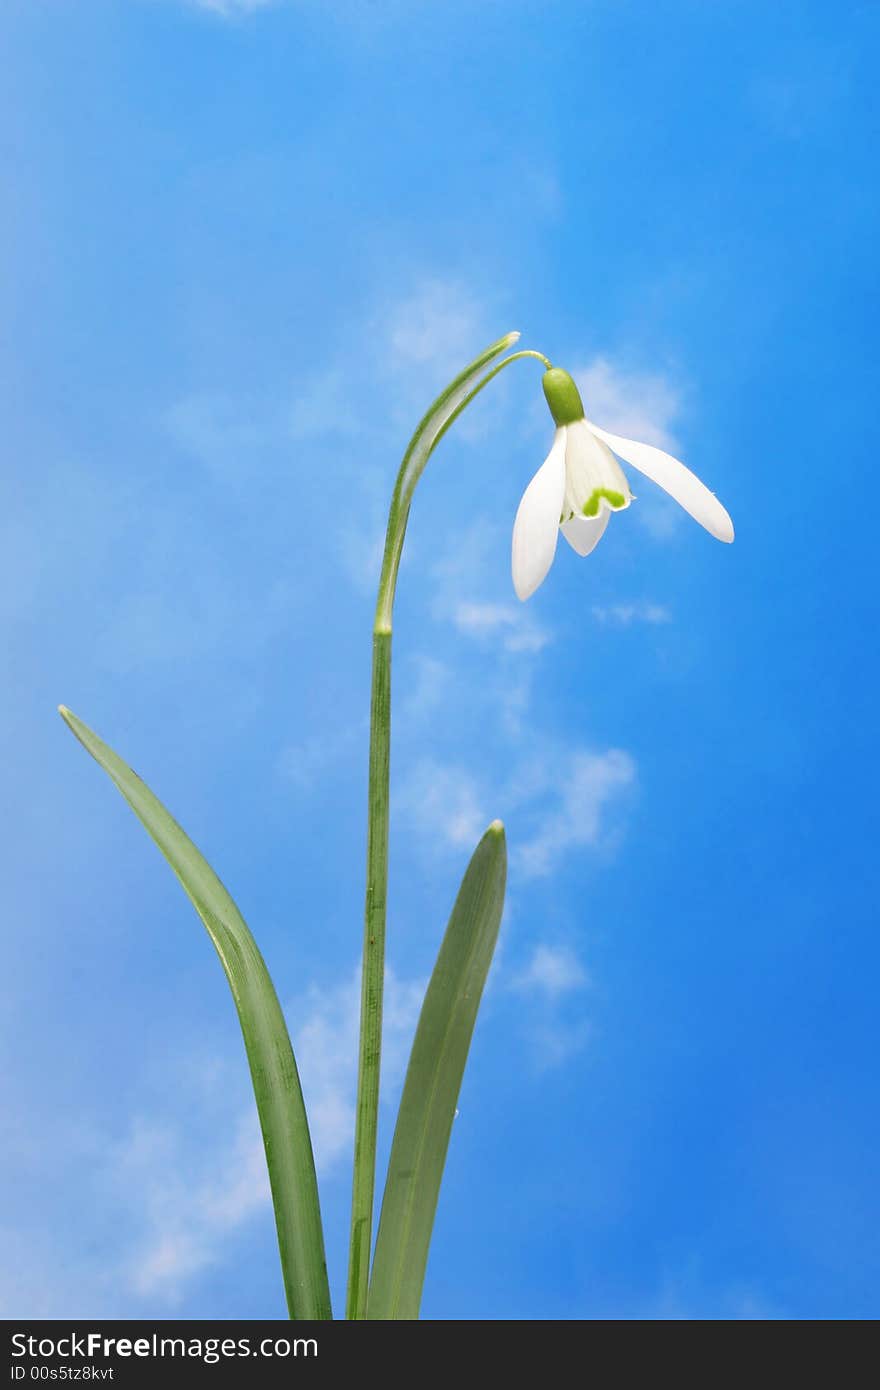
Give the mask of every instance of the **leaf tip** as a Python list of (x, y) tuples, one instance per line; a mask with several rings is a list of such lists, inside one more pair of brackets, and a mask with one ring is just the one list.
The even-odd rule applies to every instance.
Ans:
[(71, 712), (68, 707), (63, 704), (58, 704), (57, 710), (62, 719), (69, 722), (71, 716)]
[(486, 834), (503, 840), (505, 836), (505, 830), (503, 822), (499, 819), (495, 819), (488, 828)]

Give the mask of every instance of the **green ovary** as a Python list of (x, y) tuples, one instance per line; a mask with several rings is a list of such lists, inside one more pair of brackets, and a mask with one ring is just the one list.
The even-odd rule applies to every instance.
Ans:
[(596, 517), (599, 512), (601, 499), (606, 500), (613, 509), (619, 509), (625, 506), (625, 497), (619, 492), (602, 487), (594, 489), (590, 497), (583, 505), (582, 512), (585, 517)]

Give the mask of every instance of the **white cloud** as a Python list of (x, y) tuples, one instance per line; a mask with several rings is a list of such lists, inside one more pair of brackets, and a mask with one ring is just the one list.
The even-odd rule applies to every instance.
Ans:
[(227, 18), (243, 16), (275, 4), (277, 0), (189, 0), (196, 7)]
[(481, 517), (452, 536), (445, 552), (432, 566), (432, 577), (436, 580), (442, 600), (447, 605), (457, 598), (462, 598), (479, 586), (490, 569), (493, 553), (502, 542), (502, 531), (497, 523)]
[(332, 743), (325, 737), (313, 736), (296, 744), (286, 745), (279, 754), (278, 767), (280, 775), (302, 789), (311, 789), (332, 756)]
[(590, 1035), (590, 1025), (586, 1018), (565, 1016), (566, 1001), (589, 986), (589, 975), (572, 949), (564, 946), (556, 947), (540, 944), (534, 950), (527, 966), (510, 980), (510, 988), (522, 995), (527, 1005), (524, 1028), (532, 1066), (540, 1072), (560, 1066), (583, 1048)]
[(517, 623), (516, 628), (505, 637), (503, 644), (506, 650), (513, 653), (535, 653), (542, 650), (553, 640), (551, 635), (548, 631), (528, 622)]
[[(681, 450), (672, 427), (682, 413), (682, 390), (661, 372), (641, 372), (629, 370), (613, 362), (605, 355), (598, 355), (587, 365), (573, 372), (583, 397), (588, 418), (609, 431), (663, 448), (677, 456)], [(630, 471), (630, 481), (638, 503), (633, 513), (641, 524), (655, 539), (666, 540), (676, 532), (683, 516), (681, 508), (636, 472)]]
[(506, 651), (532, 653), (542, 650), (552, 640), (551, 633), (542, 628), (521, 609), (509, 604), (487, 602), (463, 601), (455, 605), (452, 611), (452, 621), (459, 631), (480, 638), (499, 636)]
[(367, 719), (345, 723), (329, 732), (312, 735), (299, 742), (285, 745), (279, 754), (277, 768), (279, 775), (302, 790), (312, 789), (333, 769), (349, 756), (354, 746), (362, 747), (368, 735)]
[(312, 985), (303, 1003), (307, 1018), (295, 1034), (294, 1047), (304, 1092), (316, 1164), (320, 1172), (326, 1173), (343, 1154), (354, 1132), (355, 1099), (352, 1080), (356, 1074), (359, 1007), (359, 971), (342, 985), (328, 990)]
[[(290, 583), (275, 583), (267, 592), (254, 585), (250, 591), (224, 574), (217, 557), (192, 545), (192, 568), (181, 576), (178, 570), (156, 568), (156, 577), (146, 576), (140, 587), (116, 594), (115, 606), (109, 608), (101, 639), (101, 659), (110, 672), (122, 675), (170, 664), (182, 667), (208, 660), (227, 650), (233, 632), (239, 655), (259, 653), (290, 626), (296, 596)], [(169, 546), (182, 546), (178, 527), (159, 520), (146, 549), (160, 554), (163, 541)], [(195, 563), (204, 555), (204, 565)]]
[(453, 621), (461, 631), (480, 636), (493, 634), (500, 628), (509, 627), (515, 623), (517, 615), (516, 610), (509, 604), (465, 602), (457, 605), (453, 614)]
[[(233, 1082), (231, 1098), (223, 1102), (224, 1086), (214, 1075), (204, 1092), (187, 1094), (185, 1111), (133, 1118), (125, 1141), (109, 1148), (107, 1183), (126, 1200), (136, 1191), (139, 1228), (120, 1262), (120, 1275), (132, 1293), (174, 1305), (192, 1278), (229, 1255), (229, 1238), (258, 1216), (270, 1213), (271, 1200), (262, 1139), (255, 1109)], [(327, 989), (313, 986), (289, 1013), (304, 1020), (294, 1032), (294, 1048), (305, 1098), (316, 1164), (323, 1177), (350, 1156), (354, 1125), (360, 997), (360, 967), (341, 984)], [(387, 969), (383, 1035), (383, 1100), (399, 1090), (424, 993), (424, 981), (404, 981)]]
[[(303, 1004), (308, 1016), (295, 1035), (294, 1044), (304, 1092), (318, 1172), (327, 1173), (341, 1157), (350, 1155), (354, 1131), (360, 999), (360, 967), (346, 982), (329, 990), (312, 986)], [(383, 1100), (397, 1091), (402, 1080), (425, 989), (424, 981), (402, 981), (387, 967), (385, 975), (382, 1069)]]
[(453, 673), (445, 663), (432, 656), (418, 654), (411, 659), (406, 688), (402, 701), (400, 713), (404, 720), (419, 724), (442, 708), (450, 692), (456, 688)]
[(768, 1300), (763, 1292), (747, 1284), (736, 1284), (712, 1288), (701, 1274), (704, 1259), (694, 1256), (684, 1269), (664, 1276), (656, 1293), (623, 1309), (618, 1305), (607, 1308), (594, 1304), (588, 1315), (616, 1320), (682, 1320), (686, 1321), (783, 1320), (787, 1315)]
[(569, 1023), (555, 1019), (531, 1024), (527, 1031), (532, 1064), (539, 1073), (561, 1066), (583, 1049), (590, 1037), (590, 1025), (585, 1019)]
[(671, 427), (681, 411), (681, 392), (662, 372), (645, 373), (630, 371), (619, 366), (603, 355), (599, 355), (584, 367), (572, 372), (584, 399), (587, 416), (602, 428), (673, 451), (678, 447)]
[(243, 466), (251, 470), (254, 455), (275, 437), (277, 424), (267, 403), (217, 391), (205, 391), (181, 397), (165, 412), (163, 422), (168, 433), (178, 448), (197, 460), (220, 482), (229, 483), (241, 477)]
[(123, 1276), (133, 1292), (142, 1296), (157, 1296), (173, 1304), (179, 1299), (188, 1280), (219, 1259), (224, 1239), (269, 1205), (269, 1188), (257, 1116), (251, 1104), (241, 1113), (228, 1140), (218, 1139), (199, 1113), (199, 1097), (183, 1121), (175, 1115), (158, 1119), (138, 1115), (131, 1124), (128, 1138), (111, 1153), (109, 1166), (111, 1182), (124, 1194), (137, 1193), (141, 1233), (122, 1263)]
[(554, 1000), (566, 994), (583, 988), (589, 984), (589, 977), (575, 954), (570, 948), (539, 945), (535, 949), (527, 967), (512, 980), (512, 987), (521, 991), (541, 995), (550, 1000)]
[(454, 373), (484, 345), (484, 311), (470, 291), (459, 282), (438, 277), (424, 280), (415, 291), (392, 307), (386, 321), (386, 332), (393, 360), (398, 367), (419, 367)]
[(666, 606), (648, 601), (639, 601), (604, 605), (593, 605), (592, 612), (596, 621), (604, 626), (628, 627), (636, 623), (651, 625), (665, 625), (672, 621), (672, 613)]
[[(414, 282), (409, 291), (370, 314), (361, 309), (334, 359), (321, 370), (300, 381), (293, 402), (281, 412), (281, 430), (275, 420), (273, 437), (333, 451), (334, 495), (328, 496), (327, 505), (333, 519), (328, 530), (342, 568), (358, 591), (373, 592), (378, 582), (394, 473), (388, 463), (410, 435), (440, 383), (450, 379), (492, 336), (484, 306), (462, 281), (439, 275), (427, 275)], [(179, 408), (169, 421), (179, 441), (220, 467), (225, 459), (240, 458), (247, 439), (247, 421), (226, 418), (212, 398), (207, 415), (204, 406)], [(456, 438), (471, 441), (484, 435), (492, 417), (478, 410), (469, 410), (456, 424)], [(232, 448), (227, 442), (227, 423), (245, 434)], [(373, 343), (367, 358), (353, 341)], [(406, 565), (414, 552), (411, 536), (403, 559)]]
[[(129, 1117), (116, 1137), (77, 1119), (50, 1153), (35, 1145), (34, 1164), (76, 1155), (85, 1211), (92, 1207), (87, 1243), (71, 1249), (69, 1223), (49, 1213), (40, 1228), (24, 1223), (0, 1230), (8, 1256), (8, 1273), (0, 1272), (0, 1311), (8, 1317), (122, 1316), (133, 1307), (175, 1308), (194, 1279), (212, 1267), (236, 1260), (236, 1245), (256, 1221), (264, 1224), (266, 1240), (273, 1240), (271, 1200), (261, 1133), (242, 1058), (191, 1057), (177, 1052), (176, 1082), (158, 1106), (145, 1106)], [(287, 1013), (302, 1019), (293, 1039), (321, 1178), (350, 1161), (354, 1121), (360, 988), (358, 967), (335, 987), (310, 989)], [(426, 982), (399, 979), (390, 968), (386, 973), (382, 1091), (383, 1105), (395, 1099), (400, 1090)], [(47, 1192), (57, 1185), (53, 1169)]]
[[(607, 851), (615, 843), (608, 826), (608, 815), (618, 797), (635, 783), (637, 765), (626, 751), (613, 748), (600, 753), (563, 745), (532, 735), (526, 753), (510, 760), (507, 785), (491, 799), (496, 812), (517, 825), (509, 849), (511, 870), (525, 879), (552, 874), (573, 848), (588, 847)], [(432, 850), (473, 848), (488, 824), (487, 798), (477, 774), (461, 765), (423, 757), (395, 791), (395, 810)]]
[(417, 763), (397, 792), (395, 809), (398, 815), (436, 845), (440, 840), (447, 846), (473, 848), (491, 820), (486, 814), (479, 788), (473, 776), (463, 768), (455, 765), (443, 765), (429, 757)]
[(90, 1250), (83, 1245), (73, 1253), (58, 1236), (49, 1218), (35, 1219), (36, 1205), (27, 1208), (21, 1227), (0, 1225), (0, 1241), (4, 1254), (0, 1275), (0, 1316), (4, 1321), (19, 1320), (23, 1321), (104, 1317), (124, 1319), (130, 1316), (130, 1298), (98, 1249)]
[(636, 771), (632, 757), (623, 750), (611, 749), (601, 753), (571, 750), (553, 758), (552, 765), (531, 763), (519, 773), (525, 782), (525, 800), (541, 794), (543, 806), (530, 839), (520, 840), (512, 852), (512, 862), (524, 877), (535, 877), (550, 874), (571, 849), (600, 846), (605, 836), (605, 815), (610, 804), (635, 781)]
[(372, 594), (376, 589), (379, 579), (385, 540), (384, 522), (363, 528), (355, 525), (337, 527), (334, 534), (338, 545), (342, 567), (358, 591)]
[(502, 673), (491, 693), (493, 708), (497, 713), (499, 726), (513, 745), (520, 743), (526, 730), (531, 704), (534, 675), (534, 666), (520, 666), (514, 675), (510, 675), (506, 672)]
[[(423, 414), (438, 386), (445, 384), (491, 341), (499, 336), (497, 319), (488, 312), (487, 305), (460, 280), (442, 276), (424, 277), (411, 292), (385, 308), (372, 324), (371, 335), (379, 344), (386, 344), (378, 357), (386, 375), (385, 388), (392, 414), (400, 429), (408, 435)], [(493, 414), (482, 397), (455, 422), (455, 439), (472, 444), (484, 438), (492, 426)], [(502, 380), (493, 387), (496, 408), (508, 385)]]
[(341, 369), (331, 368), (306, 378), (300, 385), (289, 411), (289, 431), (291, 438), (296, 440), (329, 435), (356, 436), (362, 433), (363, 427), (352, 408), (350, 387)]
[(536, 653), (544, 649), (553, 639), (552, 632), (538, 623), (533, 611), (520, 604), (473, 596), (495, 585), (496, 560), (500, 547), (509, 547), (509, 533), (495, 522), (479, 519), (454, 536), (443, 554), (433, 565), (431, 572), (434, 588), (432, 611), (434, 618), (451, 622), (458, 631), (476, 640), (495, 643), (510, 654)]
[(677, 535), (686, 514), (683, 509), (664, 493), (647, 483), (646, 489), (638, 494), (633, 514), (639, 523), (654, 540), (666, 541)]

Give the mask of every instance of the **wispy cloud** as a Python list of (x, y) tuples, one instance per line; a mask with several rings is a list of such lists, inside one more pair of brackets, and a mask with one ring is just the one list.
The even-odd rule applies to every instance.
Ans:
[(196, 8), (204, 10), (225, 18), (232, 18), (245, 16), (258, 10), (273, 6), (278, 0), (188, 0), (189, 4)]
[[(224, 1089), (214, 1075), (204, 1094), (196, 1085), (182, 1113), (175, 1109), (159, 1115), (136, 1114), (122, 1143), (106, 1146), (106, 1185), (123, 1195), (138, 1192), (137, 1231), (119, 1259), (118, 1275), (132, 1294), (175, 1305), (193, 1278), (230, 1255), (230, 1238), (271, 1207), (261, 1132), (253, 1104), (233, 1083), (231, 1100), (218, 1108), (217, 1097)], [(294, 1033), (294, 1046), (305, 1096), (318, 1173), (326, 1177), (350, 1151), (354, 1128), (357, 1043), (359, 1022), (360, 968), (335, 987), (312, 986), (289, 1012), (303, 1020)], [(383, 1032), (383, 1099), (399, 1090), (424, 991), (423, 980), (402, 980), (387, 970)]]
[[(360, 971), (359, 967), (344, 983), (328, 988), (312, 987), (298, 1008), (307, 1015), (294, 1040), (309, 1118), (316, 1163), (321, 1173), (328, 1173), (342, 1157), (349, 1154), (354, 1132), (356, 1069), (360, 999)], [(401, 1082), (424, 993), (425, 981), (401, 981), (392, 969), (386, 969), (383, 1016), (382, 1086), (385, 1100), (397, 1092)]]
[(526, 993), (537, 994), (551, 1000), (557, 999), (564, 995), (583, 988), (589, 984), (589, 977), (574, 951), (567, 947), (555, 947), (540, 944), (535, 949), (525, 969), (515, 976), (511, 982), (512, 988)]
[(507, 987), (521, 997), (520, 1026), (527, 1045), (530, 1065), (539, 1073), (561, 1066), (585, 1047), (591, 1033), (591, 1025), (578, 1001), (581, 994), (590, 984), (589, 975), (572, 947), (539, 944), (534, 949), (525, 967), (509, 976)]
[[(461, 368), (488, 339), (486, 306), (463, 282), (440, 274), (427, 274), (413, 281), (405, 292), (371, 309), (367, 303), (352, 306), (350, 330), (337, 354), (323, 368), (298, 381), (293, 399), (282, 409), (268, 410), (276, 441), (311, 448), (318, 468), (321, 448), (332, 450), (334, 493), (325, 500), (334, 520), (329, 531), (342, 569), (358, 591), (374, 591), (379, 575), (394, 468), (389, 462), (401, 450), (437, 388)], [(219, 436), (217, 406), (207, 425), (198, 410), (178, 408), (171, 421), (178, 438), (222, 458), (232, 450)], [(456, 424), (456, 437), (467, 442), (482, 436), (487, 422), (478, 412), (470, 411)], [(231, 418), (247, 440), (247, 422), (232, 411)], [(360, 344), (369, 340), (371, 351), (366, 358)], [(403, 563), (413, 552), (411, 539)]]
[(675, 1320), (694, 1321), (698, 1320), (731, 1321), (784, 1320), (787, 1314), (769, 1300), (763, 1291), (747, 1284), (735, 1284), (712, 1288), (701, 1275), (702, 1259), (695, 1256), (686, 1270), (664, 1276), (656, 1293), (625, 1308), (596, 1306), (589, 1310), (589, 1315), (621, 1320)]
[(0, 1316), (4, 1321), (91, 1318), (98, 1316), (124, 1318), (130, 1316), (130, 1294), (122, 1285), (115, 1269), (108, 1266), (98, 1240), (95, 1251), (81, 1248), (73, 1259), (62, 1247), (50, 1220), (35, 1221), (30, 1213), (19, 1228), (6, 1222), (0, 1228), (0, 1240), (4, 1253), (0, 1274)]
[(478, 518), (459, 530), (433, 564), (431, 573), (437, 587), (438, 614), (445, 617), (452, 603), (473, 593), (478, 586), (485, 582), (493, 553), (502, 540), (502, 533), (497, 523), (486, 518)]
[(370, 506), (368, 519), (360, 518), (357, 523), (351, 522), (338, 525), (334, 531), (342, 568), (356, 589), (363, 593), (374, 594), (380, 576), (385, 537), (385, 524), (380, 506)]
[(441, 710), (451, 691), (455, 689), (454, 673), (446, 663), (434, 656), (421, 653), (415, 655), (409, 664), (407, 685), (402, 697), (400, 714), (405, 723), (418, 724)]
[(341, 368), (336, 367), (316, 373), (299, 382), (290, 408), (288, 425), (290, 437), (295, 440), (336, 435), (340, 436), (355, 437), (363, 433), (364, 425), (352, 410), (350, 387)]
[[(177, 450), (227, 496), (234, 490), (253, 507), (253, 478), (260, 478), (259, 503), (275, 506), (266, 516), (289, 515), (297, 551), (313, 544), (315, 528), (326, 528), (326, 542), (336, 548), (339, 567), (359, 592), (374, 590), (379, 574), (393, 475), (394, 451), (401, 449), (436, 389), (462, 367), (495, 333), (485, 301), (461, 280), (441, 273), (428, 273), (413, 279), (403, 294), (372, 307), (368, 298), (350, 308), (349, 331), (327, 363), (298, 377), (291, 391), (245, 391), (235, 381), (219, 389), (183, 391), (163, 412), (160, 423)], [(492, 416), (475, 406), (456, 423), (456, 438), (467, 443), (483, 436)], [(212, 11), (228, 18), (247, 13), (246, 7), (218, 1)], [(315, 519), (308, 536), (296, 524), (301, 514)], [(501, 381), (495, 390), (496, 403), (507, 384)], [(368, 357), (363, 354), (362, 341), (372, 344)], [(404, 561), (413, 553), (411, 538)]]
[(474, 777), (467, 769), (459, 765), (443, 764), (432, 758), (422, 758), (414, 767), (397, 791), (395, 811), (424, 838), (436, 846), (473, 848), (492, 818), (486, 814), (482, 794)]
[(311, 790), (328, 774), (349, 758), (355, 747), (360, 748), (366, 740), (368, 729), (367, 719), (362, 719), (336, 726), (322, 734), (313, 734), (300, 741), (286, 744), (279, 753), (277, 767), (279, 776), (302, 790)]
[(626, 369), (604, 355), (600, 355), (573, 373), (583, 396), (588, 417), (603, 428), (670, 450), (678, 447), (672, 427), (681, 412), (682, 400), (680, 390), (662, 373), (655, 372), (645, 373)]
[[(683, 395), (681, 387), (661, 372), (641, 372), (624, 366), (605, 355), (598, 355), (586, 365), (573, 372), (584, 399), (587, 416), (598, 425), (615, 433), (658, 446), (679, 456), (681, 450), (673, 428), (682, 413)], [(657, 488), (633, 473), (631, 480), (638, 504), (633, 514), (655, 539), (664, 540), (676, 533), (682, 517), (681, 509)]]
[(166, 431), (176, 446), (201, 464), (213, 477), (225, 482), (237, 479), (244, 468), (252, 469), (253, 455), (280, 433), (277, 414), (269, 402), (220, 391), (203, 391), (181, 396), (165, 412), (163, 421)]
[(582, 1051), (589, 1040), (591, 1032), (589, 1021), (582, 1018), (570, 1021), (555, 1017), (534, 1021), (526, 1027), (526, 1035), (530, 1052), (531, 1064), (537, 1072), (542, 1073), (561, 1066)]
[(512, 652), (534, 653), (540, 651), (550, 643), (552, 635), (533, 620), (524, 609), (497, 602), (462, 601), (456, 604), (452, 611), (452, 621), (459, 631), (477, 638), (490, 638), (499, 637), (505, 650)]
[(393, 361), (398, 368), (430, 368), (437, 372), (453, 372), (482, 346), (486, 330), (484, 308), (474, 294), (462, 282), (438, 276), (426, 279), (409, 294), (390, 307), (385, 322), (385, 332)]
[[(487, 298), (460, 279), (444, 274), (425, 274), (410, 290), (375, 314), (370, 334), (378, 345), (385, 345), (379, 354), (389, 412), (399, 428), (408, 433), (422, 415), (435, 389), (449, 381), (477, 352), (498, 335), (497, 316), (492, 312)], [(484, 439), (491, 426), (492, 416), (485, 403), (472, 406), (455, 423), (457, 441), (473, 444)], [(507, 383), (502, 380), (492, 389), (496, 404), (506, 393)]]
[(527, 655), (539, 653), (553, 641), (553, 632), (537, 621), (533, 611), (524, 605), (485, 595), (497, 587), (497, 554), (502, 550), (506, 553), (509, 547), (509, 532), (496, 522), (478, 518), (459, 532), (433, 565), (431, 575), (434, 588), (432, 615), (441, 622), (450, 622), (456, 630), (475, 640), (495, 645), (507, 653)]
[(634, 784), (636, 776), (635, 760), (624, 750), (610, 749), (600, 753), (583, 750), (562, 750), (550, 761), (528, 763), (521, 771), (527, 797), (539, 806), (531, 836), (520, 840), (512, 852), (512, 863), (524, 878), (545, 876), (554, 871), (570, 850), (582, 847), (599, 848), (607, 838), (606, 813), (622, 793)]
[(258, 653), (289, 626), (293, 592), (287, 585), (275, 585), (273, 592), (247, 592), (224, 575), (214, 557), (207, 556), (205, 568), (187, 576), (187, 583), (177, 583), (174, 573), (162, 573), (139, 588), (118, 595), (108, 615), (102, 637), (102, 661), (113, 673), (126, 675), (134, 671), (215, 658), (229, 644), (230, 632), (235, 634), (239, 652)]
[(327, 766), (329, 761), (333, 756), (333, 748), (328, 739), (315, 735), (299, 742), (286, 745), (280, 752), (278, 760), (278, 769), (280, 776), (302, 789), (310, 789)]
[[(518, 833), (510, 848), (511, 871), (523, 879), (541, 878), (555, 871), (573, 848), (587, 847), (606, 851), (614, 845), (614, 834), (609, 824), (610, 813), (620, 798), (636, 781), (636, 765), (630, 754), (617, 748), (599, 752), (566, 746), (535, 736), (530, 741), (527, 750), (511, 757), (506, 785), (492, 797), (492, 805), (507, 818), (516, 819)], [(395, 791), (395, 809), (431, 850), (472, 848), (489, 822), (487, 798), (479, 772), (468, 766), (428, 757), (421, 759)]]
[(190, 1279), (218, 1260), (224, 1240), (269, 1204), (269, 1189), (259, 1128), (253, 1107), (246, 1108), (233, 1128), (233, 1138), (223, 1143), (197, 1126), (186, 1126), (174, 1117), (135, 1117), (127, 1139), (111, 1154), (109, 1166), (112, 1182), (124, 1193), (137, 1192), (142, 1229), (133, 1249), (122, 1259), (122, 1275), (133, 1292), (142, 1296), (158, 1296), (172, 1304), (178, 1300)]
[(594, 619), (603, 626), (628, 627), (634, 624), (663, 625), (672, 622), (672, 614), (669, 608), (664, 605), (648, 601), (638, 601), (601, 605), (593, 605), (592, 612)]

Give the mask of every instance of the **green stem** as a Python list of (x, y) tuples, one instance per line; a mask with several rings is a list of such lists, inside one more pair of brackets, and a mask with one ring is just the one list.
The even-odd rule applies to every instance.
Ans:
[(521, 350), (505, 358), (470, 388), (476, 374), (514, 338), (510, 337), (494, 345), (456, 379), (434, 403), (415, 432), (402, 461), (391, 500), (373, 633), (368, 809), (367, 873), (361, 990), (361, 1012), (349, 1268), (346, 1318), (360, 1320), (366, 1317), (373, 1221), (384, 977), (388, 851), (391, 713), (391, 652), (393, 607), (398, 573), (414, 489), (436, 445), (465, 408), (502, 369), (523, 358), (536, 358), (549, 367), (548, 359), (533, 350)]
[(357, 1319), (365, 1317), (371, 1247), (383, 1003), (389, 811), (391, 630), (375, 627), (373, 637), (366, 901), (361, 990), (360, 1052), (356, 1120), (347, 1319)]

